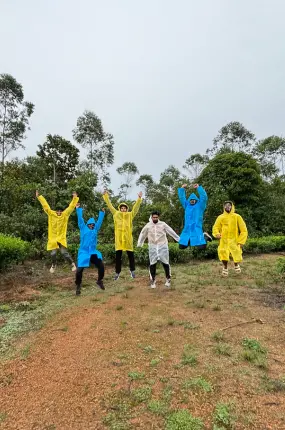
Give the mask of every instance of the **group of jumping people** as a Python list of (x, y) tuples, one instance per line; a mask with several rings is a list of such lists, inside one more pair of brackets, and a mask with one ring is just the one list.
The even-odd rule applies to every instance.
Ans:
[[(105, 216), (105, 209), (100, 210), (97, 221), (92, 217), (85, 223), (77, 192), (73, 192), (73, 197), (71, 202), (65, 210), (61, 208), (51, 209), (45, 198), (36, 191), (36, 195), (48, 217), (48, 237), (47, 250), (51, 252), (52, 265), (49, 272), (54, 273), (56, 269), (56, 259), (57, 249), (61, 252), (66, 261), (70, 263), (72, 272), (75, 272), (76, 295), (80, 295), (81, 291), (83, 271), (92, 264), (98, 269), (98, 276), (97, 285), (104, 291), (104, 266), (102, 254), (97, 248), (97, 237)], [(199, 195), (192, 193), (187, 200), (186, 191), (187, 186), (185, 183), (178, 191), (179, 200), (184, 210), (184, 226), (180, 236), (169, 226), (161, 220), (159, 211), (153, 211), (148, 222), (140, 233), (137, 246), (141, 247), (148, 238), (150, 287), (156, 289), (156, 270), (157, 262), (161, 262), (164, 268), (166, 280), (165, 285), (168, 289), (171, 285), (171, 271), (169, 261), (169, 252), (167, 234), (179, 243), (179, 249), (185, 249), (190, 246), (202, 249), (206, 248), (207, 242), (212, 240), (211, 236), (203, 230), (203, 218), (207, 205), (208, 197), (206, 192), (202, 186), (197, 184), (192, 185)], [(219, 259), (223, 264), (222, 275), (228, 277), (228, 263), (231, 255), (234, 263), (234, 269), (237, 274), (241, 272), (240, 263), (242, 259), (242, 248), (246, 241), (248, 234), (245, 222), (241, 216), (236, 213), (233, 202), (225, 201), (223, 214), (217, 217), (212, 233), (215, 238), (219, 240), (218, 253)], [(115, 251), (116, 251), (114, 280), (118, 280), (121, 272), (122, 262), (122, 252), (127, 251), (131, 278), (135, 278), (135, 261), (132, 232), (133, 228), (133, 220), (138, 212), (142, 201), (142, 192), (138, 193), (138, 198), (131, 210), (125, 202), (120, 203), (117, 210), (112, 204), (106, 190), (102, 197), (113, 216), (115, 231)], [(78, 225), (80, 232), (80, 245), (78, 251), (77, 267), (67, 249), (66, 235), (69, 216), (76, 207)]]

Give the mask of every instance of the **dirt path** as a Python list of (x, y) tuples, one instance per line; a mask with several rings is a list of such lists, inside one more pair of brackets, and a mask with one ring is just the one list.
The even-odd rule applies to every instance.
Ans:
[[(219, 280), (219, 265), (204, 264), (197, 271), (194, 278), (192, 269), (185, 266), (176, 269), (175, 289), (167, 292), (161, 283), (155, 291), (148, 290), (146, 274), (132, 282), (121, 280), (121, 290), (102, 303), (103, 295), (79, 297), (79, 306), (66, 309), (53, 318), (44, 328), (28, 337), (30, 348), (26, 357), (17, 358), (3, 364), (0, 373), (0, 427), (6, 430), (15, 429), (64, 429), (125, 429), (129, 428), (154, 429), (165, 429), (165, 413), (153, 413), (149, 404), (150, 400), (161, 400), (168, 404), (169, 410), (186, 409), (203, 420), (206, 429), (212, 429), (214, 412), (217, 403), (234, 402), (236, 429), (285, 429), (285, 398), (281, 381), (285, 374), (285, 325), (283, 312), (263, 305), (256, 300), (256, 291), (250, 288), (252, 278), (248, 268), (247, 276), (229, 281)], [(267, 356), (267, 365), (257, 365), (241, 358), (243, 338), (256, 339), (270, 351)], [(201, 377), (209, 382), (213, 390), (185, 389), (185, 381)], [(212, 334), (227, 326), (253, 319), (261, 319), (265, 324), (255, 323), (235, 327), (224, 331), (224, 339), (213, 339)], [(181, 364), (185, 345), (191, 345), (191, 355), (196, 357), (192, 364)], [(270, 388), (269, 381), (280, 381), (280, 387)], [(129, 376), (129, 372), (135, 372), (134, 376)], [(166, 400), (167, 389), (170, 394)]]

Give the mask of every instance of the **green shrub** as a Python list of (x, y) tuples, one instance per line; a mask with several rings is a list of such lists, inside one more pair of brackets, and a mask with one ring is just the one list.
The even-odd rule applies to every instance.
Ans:
[(194, 418), (188, 410), (184, 409), (186, 410), (180, 410), (176, 412), (173, 412), (168, 418), (166, 422), (166, 430), (202, 430), (204, 427), (203, 422), (198, 418)]
[(30, 244), (20, 239), (0, 234), (0, 270), (2, 270), (10, 265), (14, 263), (22, 262), (29, 257), (31, 249)]

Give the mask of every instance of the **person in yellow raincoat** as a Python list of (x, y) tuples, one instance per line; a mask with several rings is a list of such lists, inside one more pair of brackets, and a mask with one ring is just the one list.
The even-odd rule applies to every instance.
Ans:
[(126, 251), (128, 256), (129, 262), (130, 273), (132, 278), (135, 278), (135, 263), (133, 247), (133, 238), (132, 234), (133, 224), (133, 220), (139, 210), (142, 200), (142, 192), (138, 193), (138, 198), (131, 211), (130, 212), (127, 203), (120, 203), (117, 211), (114, 207), (111, 202), (106, 190), (103, 195), (103, 198), (107, 205), (113, 216), (115, 229), (115, 246), (116, 254), (115, 275), (114, 279), (117, 280), (119, 277), (121, 271), (122, 261), (122, 252)]
[(56, 268), (56, 257), (57, 249), (59, 249), (65, 260), (69, 262), (71, 266), (72, 271), (76, 271), (76, 266), (67, 250), (67, 243), (66, 239), (67, 227), (69, 217), (74, 209), (79, 200), (76, 192), (73, 192), (73, 198), (71, 202), (68, 207), (64, 210), (61, 208), (57, 208), (56, 210), (52, 210), (47, 202), (45, 198), (36, 191), (36, 196), (41, 204), (45, 212), (48, 216), (48, 237), (47, 250), (51, 251), (52, 265), (50, 269), (50, 273), (54, 273)]
[(236, 273), (240, 273), (241, 269), (239, 264), (242, 260), (242, 247), (246, 242), (248, 235), (247, 227), (243, 219), (239, 214), (235, 213), (235, 209), (234, 205), (230, 200), (224, 203), (224, 213), (218, 217), (213, 227), (213, 236), (220, 240), (218, 250), (218, 255), (223, 264), (222, 276), (228, 276), (228, 262), (231, 254), (233, 259)]

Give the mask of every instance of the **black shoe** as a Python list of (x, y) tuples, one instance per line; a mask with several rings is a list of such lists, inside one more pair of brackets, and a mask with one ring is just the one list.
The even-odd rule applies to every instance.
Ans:
[(98, 285), (100, 289), (105, 290), (105, 288), (102, 280), (98, 280), (97, 282), (97, 286)]
[(77, 285), (76, 288), (76, 294), (77, 296), (81, 294), (81, 285)]

